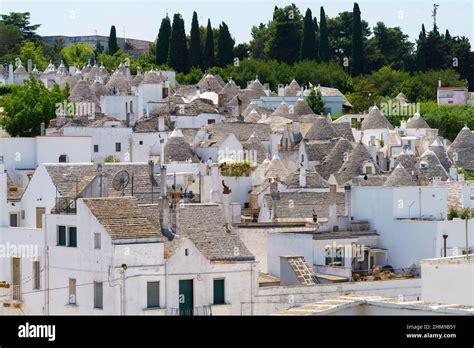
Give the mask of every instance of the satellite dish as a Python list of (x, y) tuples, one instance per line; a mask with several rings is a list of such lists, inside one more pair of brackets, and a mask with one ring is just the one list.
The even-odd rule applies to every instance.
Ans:
[(129, 182), (130, 175), (129, 174), (126, 170), (121, 170), (123, 171), (120, 171), (114, 176), (112, 184), (113, 188), (117, 191), (122, 191), (122, 196), (124, 195), (124, 191), (127, 186), (128, 186)]

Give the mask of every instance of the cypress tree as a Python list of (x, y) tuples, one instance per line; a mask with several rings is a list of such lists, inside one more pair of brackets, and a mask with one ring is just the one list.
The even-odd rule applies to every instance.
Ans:
[(317, 55), (316, 39), (316, 35), (315, 24), (313, 20), (311, 10), (308, 8), (305, 15), (303, 26), (303, 35), (301, 53), (301, 60), (310, 59), (316, 59)]
[(189, 54), (189, 67), (202, 67), (202, 56), (201, 39), (199, 25), (196, 11), (193, 15), (190, 35)]
[(169, 45), (171, 30), (171, 23), (167, 14), (166, 17), (162, 19), (157, 39), (155, 59), (157, 65), (162, 65), (167, 63), (169, 49)]
[(315, 19), (313, 19), (315, 31), (318, 32), (319, 30), (318, 22), (316, 17), (313, 18)]
[(116, 33), (116, 29), (114, 25), (111, 26), (111, 28), (108, 43), (108, 53), (111, 55), (118, 51), (119, 48), (118, 47)]
[(426, 54), (425, 50), (426, 42), (426, 33), (424, 25), (422, 25), (422, 29), (419, 35), (419, 37), (417, 41), (416, 60), (416, 66), (417, 70), (422, 71), (426, 71), (427, 66), (426, 65), (426, 58), (425, 54)]
[(233, 50), (235, 42), (232, 38), (230, 33), (228, 27), (225, 22), (221, 22), (223, 23), (219, 27), (218, 48), (217, 59), (219, 66), (223, 67), (227, 65), (232, 63), (233, 59)]
[(179, 13), (173, 16), (173, 21), (171, 30), (169, 47), (168, 60), (168, 65), (174, 69), (178, 72), (187, 72), (187, 52), (186, 37), (184, 25), (184, 21)]
[(352, 75), (355, 76), (360, 75), (363, 71), (364, 66), (363, 47), (363, 38), (361, 18), (361, 14), (358, 3), (354, 3), (353, 14), (353, 24), (352, 47)]
[(321, 7), (320, 14), (320, 48), (319, 52), (320, 54), (320, 58), (322, 62), (328, 62), (330, 58), (329, 40), (325, 12), (323, 7)]
[(203, 60), (203, 66), (206, 70), (207, 69), (214, 66), (215, 65), (214, 60), (214, 39), (213, 32), (210, 20), (209, 18), (208, 21), (206, 32), (206, 38), (204, 51)]

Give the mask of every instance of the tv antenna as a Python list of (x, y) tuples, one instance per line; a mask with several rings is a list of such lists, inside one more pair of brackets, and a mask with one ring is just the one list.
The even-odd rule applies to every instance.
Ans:
[(123, 193), (120, 195), (124, 196), (124, 191), (127, 186), (128, 186), (130, 177), (129, 173), (125, 170), (121, 170), (123, 171), (120, 171), (114, 176), (112, 184), (113, 188), (117, 191), (121, 191)]

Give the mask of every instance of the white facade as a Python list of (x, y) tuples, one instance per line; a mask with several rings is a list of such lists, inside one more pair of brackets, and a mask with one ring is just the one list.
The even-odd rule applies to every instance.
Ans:
[[(380, 236), (380, 247), (388, 249), (388, 264), (395, 269), (404, 269), (413, 264), (419, 267), (420, 260), (428, 258), (439, 257), (443, 251), (443, 234), (448, 235), (447, 242), (447, 254), (451, 255), (457, 251), (461, 252), (465, 244), (466, 225), (464, 220), (459, 219), (447, 220), (448, 209), (446, 188), (433, 186), (415, 187), (366, 187), (354, 186), (352, 190), (352, 217), (356, 220), (367, 220), (371, 230), (375, 230)], [(469, 241), (474, 239), (474, 223), (470, 221), (468, 225), (469, 235)]]

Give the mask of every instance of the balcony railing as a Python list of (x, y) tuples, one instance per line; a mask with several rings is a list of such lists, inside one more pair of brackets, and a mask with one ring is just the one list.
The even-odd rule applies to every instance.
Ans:
[(212, 306), (208, 305), (207, 306), (195, 307), (191, 309), (186, 309), (172, 308), (168, 309), (167, 314), (167, 315), (176, 316), (212, 316), (212, 312), (211, 307)]

